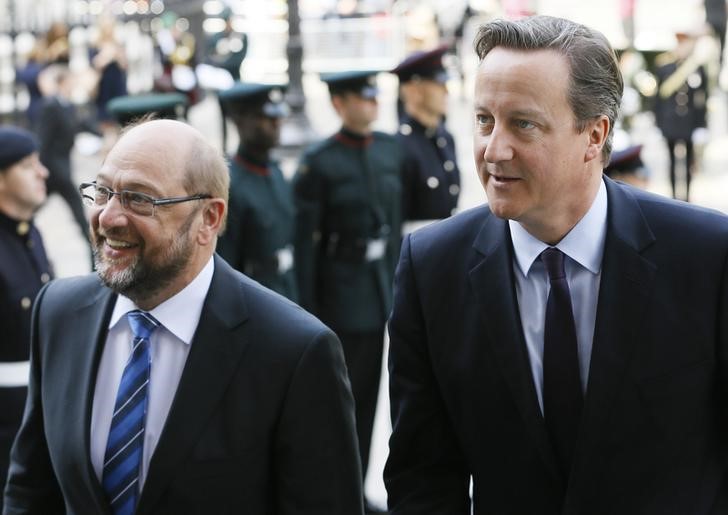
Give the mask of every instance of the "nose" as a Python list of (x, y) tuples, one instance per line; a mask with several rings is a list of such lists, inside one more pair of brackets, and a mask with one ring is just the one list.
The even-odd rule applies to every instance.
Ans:
[(118, 195), (112, 195), (105, 205), (101, 206), (95, 207), (96, 212), (93, 217), (97, 219), (100, 226), (105, 229), (116, 227), (124, 226), (128, 224), (128, 219), (127, 214), (121, 203)]
[(38, 161), (36, 165), (36, 170), (39, 174), (41, 178), (46, 179), (48, 178), (49, 174), (49, 172), (47, 168), (39, 161)]
[(489, 135), (485, 136), (484, 149), (484, 158), (486, 162), (493, 164), (506, 161), (513, 159), (513, 149), (508, 139), (507, 135), (499, 125), (496, 123), (492, 131)]

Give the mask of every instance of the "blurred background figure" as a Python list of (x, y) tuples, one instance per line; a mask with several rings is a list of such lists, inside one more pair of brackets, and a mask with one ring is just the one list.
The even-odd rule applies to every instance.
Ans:
[[(10, 448), (21, 423), (27, 390), (31, 309), (34, 298), (43, 285), (52, 278), (53, 273), (45, 252), (41, 236), (33, 222), (34, 212), (45, 202), (48, 172), (39, 160), (37, 144), (32, 134), (22, 129), (6, 125), (0, 127), (0, 319), (2, 323), (2, 337), (0, 341), (0, 484), (4, 486), (7, 476)], [(0, 513), (4, 500), (0, 494)]]
[[(680, 31), (675, 34), (677, 45), (674, 50), (658, 56), (656, 71), (658, 87), (654, 108), (656, 123), (668, 144), (670, 180), (673, 198), (689, 201), (690, 182), (696, 166), (695, 151), (693, 138), (697, 129), (706, 128), (706, 107), (708, 91), (707, 74), (704, 67), (705, 58), (696, 44), (696, 34)], [(682, 171), (682, 177), (678, 177), (678, 162)]]
[(161, 69), (161, 73), (155, 78), (154, 89), (160, 92), (180, 92), (186, 95), (188, 99), (188, 106), (196, 104), (200, 99), (200, 94), (194, 69), (197, 63), (196, 54), (196, 41), (194, 35), (188, 31), (188, 21), (179, 18), (173, 11), (167, 11), (161, 16), (162, 28), (156, 33), (156, 40)]
[[(52, 64), (43, 70), (40, 77), (41, 91), (43, 95), (36, 130), (40, 146), (39, 150), (40, 160), (49, 172), (47, 184), (49, 194), (56, 193), (60, 195), (71, 210), (74, 219), (85, 240), (89, 243), (89, 226), (81, 199), (74, 181), (72, 171), (71, 153), (77, 134), (82, 131), (97, 133), (95, 128), (89, 121), (81, 121), (71, 100), (74, 84), (73, 77), (66, 64)], [(89, 259), (91, 259), (91, 249), (89, 244)]]
[(282, 101), (286, 84), (238, 83), (231, 88), (220, 93), (220, 101), (224, 105), (226, 114), (236, 126), (240, 142), (237, 152), (230, 160), (230, 189), (227, 228), (218, 241), (217, 252), (234, 267), (262, 284), (294, 301), (298, 301), (298, 291), (294, 269), (294, 255), (295, 211), (291, 189), (278, 164), (271, 159), (271, 152), (279, 143), (282, 119), (288, 114), (288, 106)]
[(621, 150), (612, 152), (609, 164), (605, 167), (604, 172), (610, 178), (620, 181), (645, 189), (648, 183), (648, 172), (641, 158), (642, 145), (634, 145)]
[(457, 162), (454, 138), (445, 125), (445, 117), (448, 108), (447, 73), (443, 66), (442, 57), (448, 47), (444, 45), (432, 50), (413, 53), (391, 71), (399, 78), (404, 111), (397, 136), (405, 157), (402, 179), (402, 212), (404, 221), (428, 221), (449, 217), (457, 207), (460, 190), (460, 174)]
[(220, 16), (225, 22), (225, 26), (223, 30), (215, 33), (210, 36), (207, 42), (206, 57), (206, 62), (211, 65), (228, 71), (234, 81), (241, 81), (240, 69), (243, 61), (247, 53), (248, 45), (248, 39), (247, 34), (236, 31), (232, 25), (233, 15), (232, 10), (226, 6)]
[(107, 105), (110, 100), (127, 94), (127, 78), (126, 74), (127, 62), (125, 51), (123, 47), (119, 42), (115, 32), (116, 23), (113, 17), (103, 16), (98, 20), (95, 46), (92, 51), (91, 62), (93, 68), (98, 75), (98, 82), (95, 99), (96, 115), (100, 130), (104, 138), (104, 150), (110, 149), (115, 139), (117, 126), (107, 109)]
[(129, 95), (112, 99), (106, 107), (121, 128), (128, 124), (147, 115), (153, 115), (157, 118), (168, 119), (184, 119), (187, 103), (187, 97), (180, 93), (151, 93), (138, 95)]
[[(378, 114), (376, 71), (354, 71), (321, 75), (321, 79), (327, 84), (333, 106), (341, 121), (341, 130), (306, 150), (294, 181), (294, 189), (297, 209), (296, 262), (300, 293), (300, 304), (334, 330), (342, 342), (355, 402), (357, 431), (364, 479), (368, 468), (372, 431), (380, 380), (385, 324), (391, 308), (393, 276), (400, 245), (400, 193), (401, 155), (395, 137), (371, 130)], [(367, 506), (369, 512), (376, 513), (376, 508)]]
[(722, 69), (727, 24), (728, 14), (728, 9), (726, 4), (726, 0), (704, 0), (706, 21), (712, 29), (714, 36), (719, 40), (719, 51), (718, 58), (719, 68)]

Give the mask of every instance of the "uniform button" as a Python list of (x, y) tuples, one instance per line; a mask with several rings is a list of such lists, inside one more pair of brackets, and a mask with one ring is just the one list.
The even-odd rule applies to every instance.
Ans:
[(404, 135), (410, 135), (412, 132), (412, 127), (408, 124), (401, 124), (399, 128), (399, 132)]
[(439, 185), (439, 181), (437, 177), (432, 176), (427, 179), (427, 186), (431, 189), (436, 189)]
[(23, 221), (19, 223), (18, 224), (16, 228), (17, 234), (22, 236), (27, 234), (29, 232), (30, 226), (28, 222)]
[(50, 277), (48, 273), (43, 273), (40, 278), (42, 283), (47, 283), (50, 279)]
[(446, 138), (441, 136), (442, 137), (438, 137), (436, 143), (439, 148), (444, 148), (447, 146), (447, 142)]
[(31, 299), (27, 297), (23, 297), (21, 300), (21, 305), (22, 309), (26, 310), (30, 308), (32, 304), (32, 303)]
[(456, 196), (459, 194), (460, 190), (459, 185), (455, 184), (453, 184), (449, 186), (449, 192), (452, 196)]
[(455, 169), (455, 165), (453, 161), (451, 160), (446, 160), (443, 164), (444, 171), (451, 172)]
[(426, 128), (425, 131), (425, 136), (430, 139), (434, 137), (435, 136), (437, 132), (437, 128), (436, 127), (434, 128)]
[(26, 244), (29, 249), (32, 249), (34, 247), (34, 243), (33, 240), (28, 240)]

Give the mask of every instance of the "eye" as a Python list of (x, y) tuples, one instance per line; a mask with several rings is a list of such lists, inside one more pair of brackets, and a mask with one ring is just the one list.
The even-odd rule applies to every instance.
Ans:
[(517, 119), (516, 124), (519, 129), (527, 130), (531, 129), (535, 127), (534, 123), (527, 120), (518, 120)]
[(493, 117), (489, 115), (478, 114), (476, 117), (476, 123), (477, 127), (482, 129), (489, 130), (493, 127), (494, 123)]
[(105, 204), (109, 199), (111, 194), (111, 190), (105, 186), (96, 185), (94, 193), (95, 197), (95, 202), (100, 205)]
[(143, 207), (147, 206), (153, 202), (152, 198), (144, 194), (135, 192), (125, 191), (124, 194), (127, 204), (132, 208), (139, 207)]

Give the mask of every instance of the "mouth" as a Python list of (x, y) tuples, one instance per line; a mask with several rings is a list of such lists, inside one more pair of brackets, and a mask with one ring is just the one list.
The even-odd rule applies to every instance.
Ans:
[(516, 182), (522, 179), (515, 177), (511, 177), (500, 175), (496, 175), (492, 173), (490, 173), (490, 178), (497, 184), (508, 184)]
[(118, 239), (110, 238), (103, 235), (99, 235), (99, 241), (98, 248), (102, 252), (106, 259), (113, 261), (131, 257), (132, 254), (135, 254), (140, 244)]

